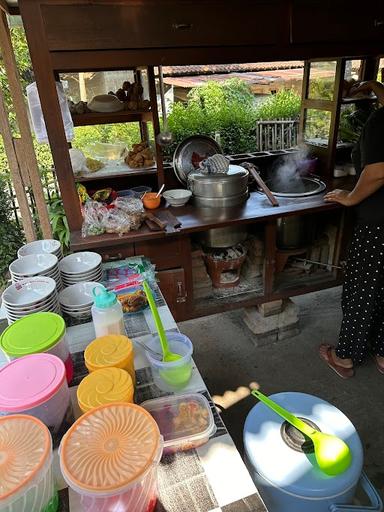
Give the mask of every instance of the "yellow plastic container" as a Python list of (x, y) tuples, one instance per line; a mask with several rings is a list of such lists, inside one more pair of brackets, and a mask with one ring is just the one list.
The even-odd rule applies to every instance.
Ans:
[(131, 376), (133, 384), (135, 385), (134, 354), (133, 345), (132, 341), (127, 337), (123, 335), (109, 335), (97, 338), (89, 344), (84, 353), (85, 364), (90, 373), (91, 372), (104, 368), (108, 368), (112, 367), (125, 369)]
[(131, 376), (127, 371), (119, 368), (104, 368), (91, 373), (82, 380), (77, 391), (77, 397), (79, 406), (83, 413), (102, 405), (118, 402), (122, 402), (133, 403), (134, 388)]

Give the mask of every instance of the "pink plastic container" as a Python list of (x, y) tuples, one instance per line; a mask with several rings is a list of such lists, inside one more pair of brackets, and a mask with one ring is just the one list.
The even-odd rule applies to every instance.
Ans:
[(66, 332), (66, 326), (62, 317), (54, 313), (48, 312), (42, 312), (29, 315), (18, 320), (12, 324), (4, 331), (0, 337), (0, 346), (9, 361), (27, 355), (45, 352), (57, 356), (65, 363), (66, 373), (68, 384), (72, 380), (74, 371), (73, 364), (65, 334)]
[(73, 422), (73, 415), (64, 363), (56, 356), (49, 354), (33, 354), (13, 360), (0, 369), (0, 416), (24, 413), (38, 418), (48, 427), (52, 434), (57, 433), (65, 422), (69, 424)]

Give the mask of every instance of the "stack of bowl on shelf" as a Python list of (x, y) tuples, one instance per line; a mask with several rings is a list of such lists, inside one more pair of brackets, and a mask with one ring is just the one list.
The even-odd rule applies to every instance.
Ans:
[(41, 312), (45, 311), (60, 314), (60, 310), (58, 300), (58, 296), (56, 287), (57, 285), (56, 281), (50, 277), (40, 276), (24, 279), (13, 284), (4, 291), (2, 297), (2, 302), (9, 325), (17, 320), (33, 313)]
[(64, 287), (68, 287), (76, 283), (90, 281), (98, 282), (102, 280), (103, 273), (101, 265), (102, 259), (99, 254), (87, 251), (85, 252), (80, 252), (71, 254), (63, 258), (59, 263), (59, 268), (61, 275), (61, 277)]
[(62, 290), (62, 283), (60, 273), (58, 266), (58, 259), (56, 255), (48, 253), (43, 253), (41, 254), (31, 254), (16, 260), (11, 263), (9, 267), (9, 270), (11, 277), (13, 283), (27, 279), (30, 277), (43, 276), (50, 277), (56, 281), (57, 291)]
[(42, 254), (46, 253), (55, 255), (60, 261), (63, 257), (63, 254), (60, 242), (54, 239), (46, 239), (42, 240), (37, 240), (24, 245), (18, 250), (18, 258), (22, 258), (28, 255), (37, 254)]
[(91, 317), (91, 311), (94, 300), (93, 293), (92, 293), (95, 287), (100, 286), (100, 283), (93, 281), (88, 281), (84, 282), (80, 282), (69, 286), (59, 293), (59, 301), (62, 312), (72, 317), (80, 319), (86, 319)]

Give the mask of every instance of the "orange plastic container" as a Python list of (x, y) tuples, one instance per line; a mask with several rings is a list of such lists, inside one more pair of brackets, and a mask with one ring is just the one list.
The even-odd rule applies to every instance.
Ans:
[(91, 372), (104, 368), (108, 368), (112, 367), (125, 369), (131, 376), (134, 386), (135, 384), (134, 355), (133, 344), (129, 338), (123, 335), (108, 335), (97, 338), (88, 345), (84, 353), (85, 364), (90, 373)]
[(163, 442), (156, 422), (146, 410), (134, 404), (119, 403), (101, 406), (86, 413), (77, 420), (63, 437), (59, 450), (61, 471), (68, 485), (78, 494), (83, 512), (118, 512), (123, 511), (152, 512), (156, 506), (157, 496), (157, 470), (162, 452)]
[(29, 415), (13, 415), (0, 417), (0, 510), (4, 512), (25, 512), (38, 511), (55, 512), (58, 508), (58, 496), (55, 490), (52, 471), (52, 441), (48, 428), (39, 420)]
[(150, 192), (145, 194), (142, 200), (144, 207), (148, 209), (155, 209), (159, 207), (161, 202), (161, 196), (160, 194), (157, 198), (157, 193), (155, 192)]
[(127, 371), (119, 368), (104, 368), (91, 373), (82, 380), (77, 390), (77, 397), (79, 406), (83, 413), (102, 405), (110, 403), (123, 402), (132, 403), (134, 395), (134, 388), (131, 376)]

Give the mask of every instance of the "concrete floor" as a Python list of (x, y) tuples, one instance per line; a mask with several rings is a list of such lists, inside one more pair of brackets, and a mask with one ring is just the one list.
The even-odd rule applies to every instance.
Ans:
[(255, 347), (252, 341), (253, 335), (242, 321), (242, 310), (224, 313), (180, 323), (180, 330), (192, 339), (195, 351), (194, 356), (197, 365), (212, 395), (219, 396), (218, 401), (233, 402), (221, 415), (239, 450), (243, 453), (242, 432), (246, 415), (256, 400), (248, 395), (246, 388), (252, 382), (257, 382), (264, 393), (270, 394), (282, 391), (299, 391), (315, 395), (332, 403), (343, 411), (352, 421), (360, 434), (365, 450), (365, 471), (384, 498), (384, 376), (379, 373), (371, 360), (358, 368), (355, 377), (347, 381), (341, 379), (318, 358), (318, 345), (323, 342), (335, 343), (341, 320), (340, 302), (341, 290), (338, 288), (310, 294), (292, 299), (300, 308), (300, 321), (301, 333), (295, 337), (263, 347)]

